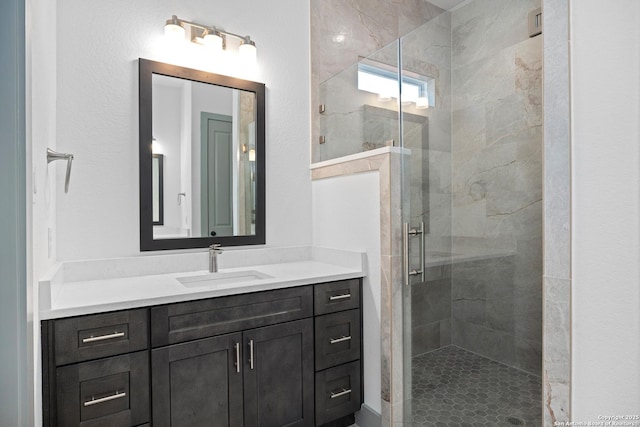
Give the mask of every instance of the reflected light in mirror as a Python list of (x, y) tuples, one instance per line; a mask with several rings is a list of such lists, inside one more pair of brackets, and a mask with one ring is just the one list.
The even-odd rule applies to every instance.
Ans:
[(251, 162), (255, 162), (256, 158), (256, 153), (255, 149), (251, 148), (249, 151), (249, 161)]
[(429, 108), (429, 101), (428, 97), (420, 97), (416, 100), (416, 104), (415, 108), (418, 109), (425, 109)]
[(152, 141), (152, 153), (155, 154), (163, 154), (162, 151), (162, 147), (155, 137), (154, 137)]

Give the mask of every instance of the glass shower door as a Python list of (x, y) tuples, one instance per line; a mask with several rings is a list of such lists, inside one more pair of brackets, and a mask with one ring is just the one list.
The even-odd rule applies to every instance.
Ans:
[(541, 37), (530, 38), (522, 30), (530, 6), (513, 1), (496, 8), (486, 7), (490, 2), (469, 2), (459, 8), (439, 15), (400, 40), (400, 58), (403, 87), (401, 99), (401, 145), (403, 149), (402, 201), (405, 243), (403, 301), (404, 342), (403, 346), (404, 424), (413, 426), (450, 425), (504, 426), (513, 425), (540, 425), (541, 407), (542, 218)]
[(451, 236), (451, 87), (451, 48), (450, 13), (446, 12), (400, 39), (400, 56), (402, 83), (401, 108), (401, 138), (403, 150), (402, 202), (404, 226), (403, 231), (403, 276), (404, 370), (403, 374), (404, 394), (403, 421), (406, 425), (419, 425), (428, 418), (429, 409), (421, 407), (420, 397), (425, 385), (420, 370), (420, 356), (451, 345), (451, 288), (450, 265), (452, 241)]

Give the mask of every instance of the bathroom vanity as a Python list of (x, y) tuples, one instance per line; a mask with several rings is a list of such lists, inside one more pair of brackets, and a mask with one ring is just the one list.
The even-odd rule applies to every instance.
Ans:
[[(354, 423), (354, 414), (363, 403), (362, 358), (362, 274), (354, 270), (311, 261), (264, 265), (256, 270), (236, 272), (232, 269), (212, 274), (191, 275), (192, 281), (181, 278), (187, 293), (163, 297), (176, 302), (150, 304), (157, 296), (119, 302), (131, 308), (102, 312), (100, 306), (85, 306), (56, 310), (56, 297), (42, 324), (43, 389), (43, 417), (45, 426), (275, 426), (347, 426)], [(78, 282), (77, 287), (98, 287), (104, 280), (124, 286), (129, 280), (134, 296), (136, 286), (149, 281), (147, 276)], [(173, 274), (155, 276), (161, 290), (162, 280), (179, 282)], [(63, 295), (65, 284), (52, 285), (51, 295)], [(63, 314), (85, 310), (91, 314), (68, 316)], [(240, 277), (245, 277), (245, 283), (232, 283)]]

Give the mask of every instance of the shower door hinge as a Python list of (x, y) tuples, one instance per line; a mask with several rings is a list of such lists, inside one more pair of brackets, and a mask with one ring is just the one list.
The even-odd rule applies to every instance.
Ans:
[(326, 105), (324, 104), (320, 104), (319, 107), (319, 113), (321, 114), (325, 113), (326, 109)]
[(319, 138), (319, 144), (324, 144), (326, 141), (326, 139), (324, 135), (321, 135)]

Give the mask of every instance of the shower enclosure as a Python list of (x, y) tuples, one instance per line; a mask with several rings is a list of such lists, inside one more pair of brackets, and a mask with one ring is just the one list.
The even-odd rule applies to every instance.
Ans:
[(539, 1), (474, 1), (440, 15), (321, 84), (319, 98), (326, 109), (320, 117), (320, 130), (324, 143), (315, 146), (314, 160), (326, 160), (389, 146), (398, 147), (401, 159), (402, 208), (404, 263), (402, 279), (403, 378), (402, 409), (394, 408), (393, 421), (416, 426), (463, 425), (541, 425), (542, 303), (542, 37), (528, 37), (527, 14), (540, 6)]

